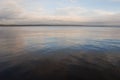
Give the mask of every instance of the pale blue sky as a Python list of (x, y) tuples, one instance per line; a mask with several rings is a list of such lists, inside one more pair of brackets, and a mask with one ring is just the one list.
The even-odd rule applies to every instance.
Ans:
[(120, 0), (26, 0), (21, 4), (25, 4), (23, 5), (27, 8), (25, 9), (34, 8), (36, 6), (37, 7), (41, 6), (50, 11), (55, 9), (56, 8), (71, 7), (82, 7), (90, 9), (99, 9), (111, 11), (118, 11), (116, 12), (120, 11)]
[[(117, 17), (120, 17), (120, 0), (0, 0), (0, 23), (8, 22), (9, 23), (23, 23), (22, 21), (26, 22), (27, 23), (43, 23), (47, 22), (56, 23), (67, 23), (71, 22), (71, 21), (75, 23), (84, 22), (104, 22), (107, 24), (111, 23), (118, 24), (120, 19)], [(58, 21), (60, 22), (57, 22)], [(116, 21), (118, 22), (115, 22)]]

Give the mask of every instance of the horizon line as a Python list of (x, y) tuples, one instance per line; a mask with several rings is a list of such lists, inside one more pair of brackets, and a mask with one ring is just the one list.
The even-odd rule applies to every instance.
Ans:
[(96, 24), (90, 25), (83, 25), (71, 24), (73, 25), (67, 24), (21, 24), (23, 25), (17, 24), (0, 24), (0, 27), (4, 26), (8, 27), (6, 26), (80, 26), (93, 27), (120, 27), (120, 25), (94, 25)]

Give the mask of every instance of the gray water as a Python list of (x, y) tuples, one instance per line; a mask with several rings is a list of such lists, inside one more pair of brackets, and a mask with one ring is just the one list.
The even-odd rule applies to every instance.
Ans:
[(52, 80), (104, 80), (120, 80), (120, 28), (118, 27), (77, 27), (73, 26), (65, 27), (56, 26), (52, 27), (46, 26), (41, 27), (37, 27), (31, 26), (33, 27), (0, 27), (0, 80)]

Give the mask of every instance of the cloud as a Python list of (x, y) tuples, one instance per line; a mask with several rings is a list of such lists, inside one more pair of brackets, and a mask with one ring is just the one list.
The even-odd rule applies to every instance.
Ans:
[(111, 24), (111, 25), (113, 24), (120, 25), (120, 18), (119, 20), (120, 15), (119, 12), (115, 12), (97, 9), (98, 10), (90, 9), (92, 10), (82, 7), (77, 7), (73, 6), (67, 7), (57, 8), (51, 12), (50, 14), (48, 10), (42, 7), (39, 7), (33, 11), (31, 11), (31, 12), (26, 9), (24, 9), (26, 8), (19, 3), (24, 2), (24, 0), (8, 0), (10, 1), (1, 0), (0, 3), (1, 1), (0, 6), (1, 4), (0, 11), (0, 24), (83, 24), (81, 23), (88, 24)]
[(56, 14), (59, 15), (63, 15), (67, 16), (65, 15), (70, 16), (74, 16), (74, 15), (78, 16), (83, 14), (87, 12), (88, 11), (84, 8), (80, 7), (65, 7), (63, 8), (57, 8), (56, 10)]
[[(0, 23), (4, 23), (3, 22), (7, 23), (11, 23), (13, 19), (20, 18), (21, 18), (22, 14), (24, 13), (24, 9), (20, 6), (18, 5), (16, 1), (12, 0), (10, 1), (1, 1), (0, 6), (1, 4), (0, 9)], [(9, 21), (9, 22), (6, 21), (10, 20)]]
[(60, 15), (64, 16), (62, 15), (67, 16), (84, 16), (89, 17), (90, 16), (94, 17), (95, 16), (99, 16), (112, 15), (116, 13), (116, 12), (109, 11), (97, 9), (93, 9), (92, 11), (92, 9), (90, 10), (86, 8), (80, 7), (66, 7), (62, 8), (57, 8), (55, 12), (57, 13), (54, 15)]
[[(54, 14), (48, 14), (48, 12), (43, 8), (39, 8), (33, 11), (34, 12), (29, 12), (27, 11), (20, 5), (16, 1), (12, 0), (13, 1), (3, 2), (2, 4), (3, 6), (0, 10), (0, 23), (3, 24), (46, 24), (44, 23), (53, 24), (67, 24), (71, 22), (86, 21), (86, 18), (85, 18), (81, 16), (81, 18), (79, 15), (79, 17), (76, 15), (81, 14), (84, 12), (82, 11), (86, 11), (82, 8), (78, 7), (71, 7), (61, 8), (57, 8), (54, 12)], [(60, 13), (63, 12), (63, 14)]]

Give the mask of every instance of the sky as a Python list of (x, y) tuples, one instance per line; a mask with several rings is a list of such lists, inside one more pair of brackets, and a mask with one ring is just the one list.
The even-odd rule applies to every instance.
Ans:
[(0, 24), (85, 24), (110, 25), (120, 25), (120, 0), (0, 0)]

